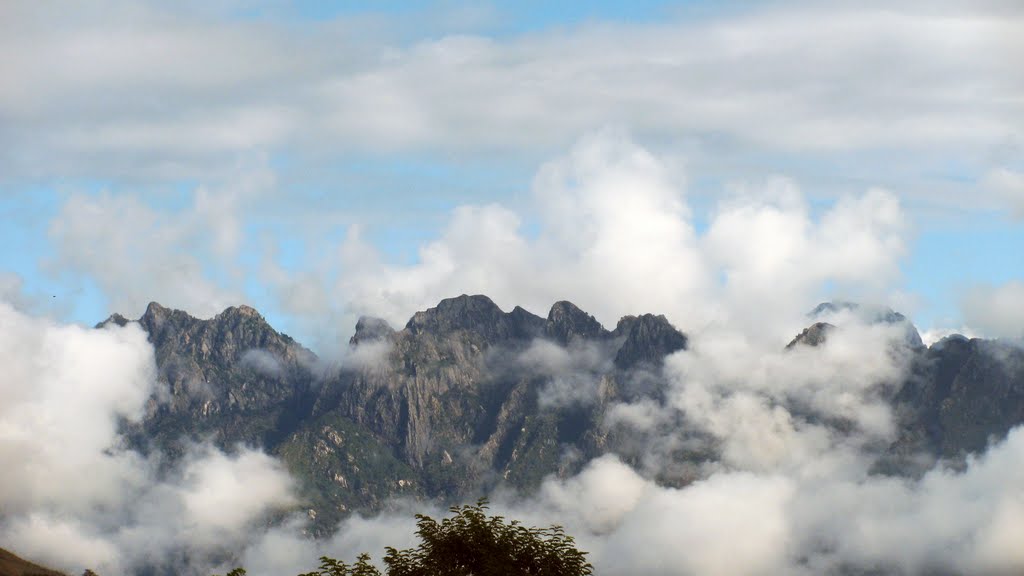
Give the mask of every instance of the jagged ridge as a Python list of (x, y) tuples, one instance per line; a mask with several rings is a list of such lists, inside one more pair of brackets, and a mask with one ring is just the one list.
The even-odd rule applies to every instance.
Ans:
[[(628, 462), (637, 462), (640, 447), (621, 431), (603, 426), (604, 413), (613, 403), (645, 397), (664, 402), (660, 366), (666, 355), (688, 348), (688, 338), (661, 315), (624, 316), (611, 332), (570, 301), (555, 302), (545, 318), (518, 307), (506, 313), (485, 295), (462, 295), (415, 314), (400, 331), (373, 317), (360, 318), (350, 341), (354, 360), (328, 371), (312, 352), (272, 328), (258, 312), (246, 306), (233, 307), (206, 321), (153, 303), (137, 321), (154, 343), (160, 379), (170, 391), (168, 400), (153, 399), (146, 420), (125, 430), (135, 447), (180, 454), (183, 438), (197, 440), (211, 435), (226, 450), (242, 443), (261, 447), (281, 457), (303, 485), (316, 531), (325, 531), (352, 510), (374, 510), (396, 495), (457, 500), (502, 481), (524, 491), (536, 487), (546, 474), (570, 474), (591, 458), (612, 451)], [(870, 321), (906, 325), (908, 350), (914, 355), (914, 376), (893, 397), (902, 436), (892, 449), (891, 471), (905, 472), (899, 456), (926, 449), (937, 457), (958, 457), (983, 449), (989, 437), (1000, 437), (1024, 417), (1024, 359), (984, 341), (949, 338), (926, 349), (907, 318), (890, 311), (860, 316)], [(592, 348), (610, 361), (580, 369), (581, 399), (556, 405), (540, 401), (552, 377), (516, 364), (536, 340), (547, 340), (572, 354)], [(816, 321), (787, 346), (824, 344), (837, 326)], [(843, 312), (862, 313), (855, 304), (821, 304), (810, 316), (817, 318)], [(697, 462), (712, 455), (699, 451), (674, 454), (680, 460)], [(1018, 362), (997, 365), (985, 360), (997, 352)], [(681, 476), (658, 478), (668, 484), (689, 482), (685, 467)], [(100, 325), (125, 325), (130, 321), (116, 314)]]

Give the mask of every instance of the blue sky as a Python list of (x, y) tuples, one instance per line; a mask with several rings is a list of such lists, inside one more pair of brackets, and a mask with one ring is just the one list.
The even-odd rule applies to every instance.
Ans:
[[(967, 329), (1001, 334), (983, 319), (1024, 313), (1017, 310), (976, 312), (991, 294), (1017, 290), (1024, 275), (1024, 107), (1019, 100), (1024, 81), (1009, 55), (1020, 48), (1021, 11), (1011, 3), (908, 4), (897, 10), (874, 4), (639, 2), (473, 4), (440, 2), (204, 4), (193, 6), (110, 0), (92, 6), (13, 4), (0, 27), (0, 50), (21, 56), (0, 62), (1, 92), (0, 212), (7, 223), (0, 234), (0, 296), (41, 314), (90, 325), (116, 310), (136, 316), (149, 298), (208, 315), (226, 303), (252, 303), (282, 328), (314, 341), (344, 337), (354, 316), (369, 312), (401, 317), (441, 294), (496, 289), (505, 305), (567, 298), (591, 303), (604, 322), (621, 310), (570, 281), (507, 291), (493, 282), (512, 262), (494, 265), (456, 243), (510, 242), (540, 261), (565, 247), (567, 262), (523, 271), (548, 278), (599, 249), (585, 233), (563, 231), (565, 202), (573, 202), (571, 214), (603, 216), (596, 199), (606, 187), (585, 164), (591, 151), (604, 162), (630, 165), (615, 194), (627, 206), (640, 197), (668, 211), (681, 202), (677, 225), (694, 230), (696, 258), (718, 278), (749, 278), (756, 266), (715, 250), (729, 218), (777, 215), (808, 224), (800, 246), (782, 243), (808, 272), (793, 288), (794, 298), (856, 297), (877, 300), (907, 311), (923, 329)], [(864, 246), (890, 246), (889, 259), (856, 256), (846, 271), (813, 251), (830, 226), (864, 226)], [(899, 216), (842, 211), (879, 189), (898, 203)], [(624, 285), (623, 311), (661, 301)], [(459, 228), (466, 213), (494, 216), (496, 227)], [(542, 178), (555, 167), (570, 171), (569, 181), (554, 185)], [(314, 324), (326, 320), (340, 324), (323, 335)], [(598, 228), (639, 238), (632, 227)], [(778, 239), (752, 236), (745, 240), (762, 247)], [(745, 252), (738, 238), (724, 243)]]

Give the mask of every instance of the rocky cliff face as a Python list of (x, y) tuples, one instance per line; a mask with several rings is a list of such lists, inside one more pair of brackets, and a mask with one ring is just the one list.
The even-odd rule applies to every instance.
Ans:
[[(953, 335), (925, 348), (916, 329), (903, 315), (888, 309), (863, 308), (851, 303), (824, 303), (815, 308), (809, 316), (816, 318), (839, 312), (853, 313), (863, 322), (901, 326), (905, 332), (902, 340), (895, 343), (910, 359), (909, 373), (893, 394), (891, 401), (899, 430), (898, 437), (878, 466), (878, 471), (897, 474), (917, 474), (931, 467), (939, 460), (954, 466), (961, 466), (968, 456), (982, 452), (991, 444), (1005, 438), (1010, 429), (1024, 422), (1024, 350), (1018, 345)], [(794, 338), (787, 347), (822, 345), (837, 327), (825, 322), (816, 322)]]
[(804, 330), (791, 341), (785, 348), (791, 349), (799, 345), (812, 346), (812, 347), (822, 345), (826, 340), (829, 333), (836, 328), (834, 325), (826, 322), (816, 322)]
[[(666, 356), (687, 348), (688, 338), (660, 315), (624, 316), (611, 331), (570, 302), (556, 302), (544, 318), (517, 307), (506, 313), (486, 296), (462, 295), (417, 313), (398, 331), (379, 319), (361, 317), (350, 341), (350, 355), (338, 368), (326, 369), (310, 351), (274, 329), (252, 308), (235, 306), (206, 321), (152, 303), (138, 322), (153, 343), (164, 393), (153, 398), (144, 422), (124, 428), (130, 442), (141, 450), (161, 450), (175, 457), (191, 442), (209, 438), (228, 451), (241, 443), (263, 448), (281, 458), (302, 485), (314, 531), (324, 532), (353, 510), (377, 510), (396, 495), (452, 501), (468, 498), (497, 484), (530, 491), (548, 474), (569, 475), (594, 457), (611, 451), (640, 468), (648, 451), (643, 438), (606, 424), (607, 411), (619, 401), (664, 403), (665, 382), (660, 370)], [(824, 321), (849, 312), (875, 322), (906, 326), (903, 343), (913, 357), (911, 376), (892, 393), (901, 434), (879, 471), (905, 473), (910, 456), (955, 459), (980, 450), (1024, 419), (1024, 352), (998, 343), (953, 337), (926, 348), (908, 320), (893, 311), (863, 311), (851, 305), (822, 305), (811, 316), (812, 324), (787, 346), (822, 346), (837, 327)], [(677, 486), (691, 481), (700, 462), (714, 458), (714, 444), (696, 437), (664, 456), (678, 465), (663, 467), (661, 482)], [(107, 322), (125, 324), (129, 320), (114, 314)], [(685, 422), (665, 424), (685, 429)]]
[(924, 453), (959, 465), (968, 455), (982, 452), (990, 443), (1003, 439), (1012, 427), (1024, 422), (1024, 351), (1019, 346), (955, 335), (946, 338), (921, 351), (915, 360), (914, 369), (895, 400), (901, 426), (900, 438), (894, 446), (894, 453), (907, 456)]
[[(228, 448), (240, 443), (263, 446), (277, 444), (311, 411), (313, 378), (310, 368), (315, 356), (292, 339), (274, 330), (257, 311), (247, 306), (231, 307), (209, 320), (197, 319), (182, 311), (169, 309), (152, 302), (137, 322), (147, 332), (154, 347), (162, 393), (150, 400), (145, 422), (129, 431), (129, 437), (142, 449), (156, 448), (179, 455), (188, 442), (212, 436), (219, 445)], [(116, 314), (106, 321), (123, 324), (128, 321)]]
[[(468, 493), (486, 484), (505, 480), (523, 489), (538, 484), (544, 475), (570, 469), (564, 454), (569, 447), (596, 451), (602, 435), (600, 428), (601, 407), (618, 389), (613, 382), (617, 375), (641, 365), (654, 367), (667, 354), (685, 347), (686, 338), (663, 318), (649, 315), (623, 320), (617, 333), (607, 331), (592, 317), (569, 302), (556, 302), (545, 320), (518, 307), (506, 314), (485, 296), (462, 296), (442, 301), (437, 307), (416, 314), (402, 331), (384, 333), (381, 337), (368, 340), (358, 327), (353, 342), (357, 348), (367, 342), (386, 345), (374, 363), (345, 370), (325, 384), (315, 406), (316, 417), (343, 417), (367, 428), (395, 450), (396, 456), (420, 472), (416, 488), (427, 494), (445, 496)], [(591, 375), (596, 380), (606, 379), (603, 395), (586, 405), (542, 406), (538, 396), (550, 377), (506, 364), (538, 340), (564, 347), (600, 346), (618, 361)]]

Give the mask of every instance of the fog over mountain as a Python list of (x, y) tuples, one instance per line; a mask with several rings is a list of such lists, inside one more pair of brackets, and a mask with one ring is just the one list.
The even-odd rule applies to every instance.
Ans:
[(197, 573), (243, 561), (256, 574), (298, 573), (321, 553), (345, 557), (411, 541), (411, 510), (439, 511), (444, 505), (488, 494), (498, 511), (534, 524), (563, 523), (603, 574), (1016, 573), (1024, 564), (1018, 539), (1024, 506), (1018, 490), (1024, 473), (1024, 437), (1014, 427), (1024, 419), (1024, 351), (1014, 342), (948, 337), (926, 348), (909, 320), (892, 310), (848, 303), (824, 304), (801, 318), (809, 329), (764, 347), (738, 330), (681, 331), (661, 315), (625, 316), (612, 331), (568, 301), (554, 304), (545, 318), (519, 308), (504, 312), (485, 296), (458, 296), (415, 314), (401, 330), (369, 317), (359, 321), (344, 359), (326, 362), (270, 326), (255, 309), (236, 306), (206, 321), (153, 303), (136, 322), (116, 315), (93, 330), (55, 324), (2, 305), (3, 395), (3, 460), (18, 463), (0, 481), (3, 543), (25, 556), (73, 572), (89, 566), (103, 573)]

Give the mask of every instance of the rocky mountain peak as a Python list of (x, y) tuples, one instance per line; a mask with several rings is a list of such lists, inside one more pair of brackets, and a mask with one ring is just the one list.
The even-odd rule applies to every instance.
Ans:
[(517, 305), (507, 316), (511, 323), (515, 337), (522, 339), (531, 339), (542, 335), (547, 321)]
[(972, 340), (961, 334), (956, 333), (944, 337), (932, 344), (931, 348), (938, 350), (953, 347), (960, 347), (969, 345)]
[(219, 314), (218, 317), (233, 318), (233, 317), (244, 318), (254, 318), (263, 320), (263, 316), (255, 309), (247, 305), (241, 305), (237, 306), (229, 307)]
[(395, 331), (386, 320), (380, 318), (368, 316), (361, 316), (357, 322), (355, 328), (355, 332), (348, 342), (352, 345), (357, 345), (363, 342), (369, 342), (383, 340), (391, 337)]
[(143, 329), (148, 333), (151, 342), (158, 347), (171, 335), (180, 331), (198, 320), (186, 312), (165, 307), (156, 302), (151, 302), (138, 320)]
[(153, 318), (153, 319), (165, 317), (171, 314), (174, 310), (163, 306), (157, 302), (151, 301), (147, 306), (142, 318)]
[(441, 300), (437, 306), (414, 314), (407, 324), (405, 329), (414, 335), (425, 332), (441, 336), (460, 330), (474, 332), (488, 339), (502, 338), (502, 327), (505, 314), (491, 299), (483, 295), (463, 295), (457, 297)]
[(95, 328), (102, 328), (107, 326), (111, 324), (121, 327), (123, 327), (129, 323), (130, 321), (122, 315), (118, 313), (114, 313), (107, 318), (103, 321), (95, 325)]
[(214, 359), (218, 362), (233, 362), (242, 354), (253, 349), (272, 351), (278, 355), (291, 357), (299, 353), (308, 354), (288, 336), (277, 332), (256, 309), (245, 305), (229, 307), (210, 319), (196, 318), (184, 311), (168, 308), (152, 301), (137, 322), (147, 333), (158, 355), (167, 354), (195, 354), (199, 357)]
[(805, 329), (790, 342), (787, 344), (786, 349), (791, 349), (799, 345), (815, 347), (823, 344), (826, 340), (829, 333), (837, 327), (835, 325), (825, 322), (817, 322)]
[(616, 335), (623, 334), (625, 338), (614, 359), (615, 366), (624, 370), (643, 364), (658, 366), (667, 355), (687, 348), (687, 337), (673, 326), (664, 315), (645, 314), (638, 317), (628, 316), (620, 320), (615, 331)]
[(576, 339), (594, 339), (607, 337), (609, 334), (599, 322), (591, 315), (585, 312), (569, 301), (559, 301), (553, 305), (548, 315), (545, 330), (546, 336), (565, 345)]

